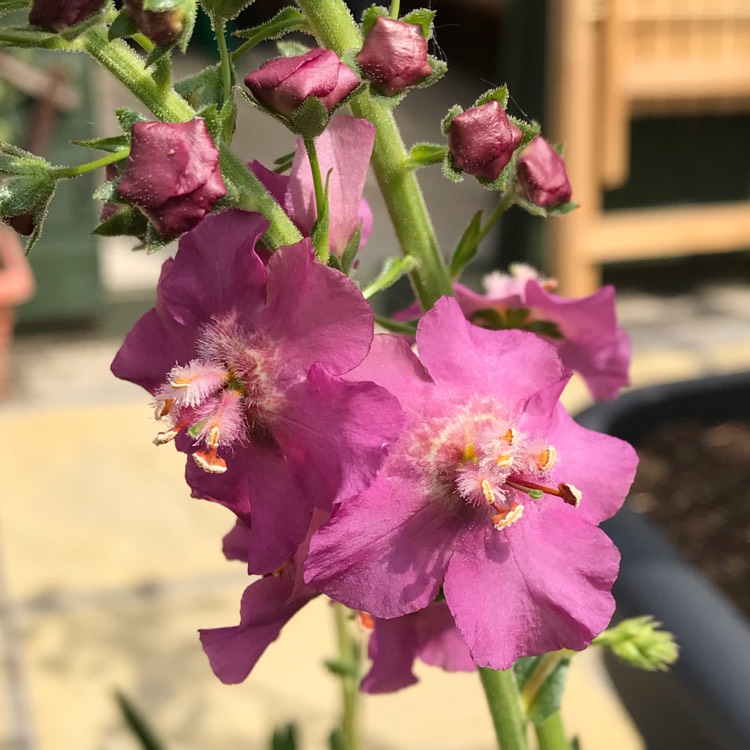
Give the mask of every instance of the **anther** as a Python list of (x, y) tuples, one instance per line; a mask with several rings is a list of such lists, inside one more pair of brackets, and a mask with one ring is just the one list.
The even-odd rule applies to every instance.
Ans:
[(556, 449), (551, 445), (544, 448), (538, 455), (536, 459), (537, 466), (540, 471), (545, 472), (550, 470), (554, 464), (557, 456)]
[(509, 445), (513, 445), (517, 438), (517, 431), (512, 427), (507, 429), (503, 437), (503, 438)]
[(357, 617), (359, 625), (366, 631), (372, 631), (375, 626), (375, 621), (372, 615), (368, 612), (363, 611), (359, 611)]
[(197, 464), (206, 472), (216, 474), (221, 474), (227, 472), (227, 464), (217, 453), (215, 447), (208, 450), (198, 450), (193, 453), (193, 458)]
[(510, 454), (500, 454), (496, 460), (496, 465), (500, 467), (512, 465), (513, 461), (513, 456)]
[(517, 504), (506, 510), (504, 510), (492, 516), (491, 521), (495, 529), (499, 531), (507, 528), (521, 518), (525, 507), (521, 504)]
[(562, 483), (557, 486), (560, 492), (560, 496), (564, 502), (577, 508), (582, 500), (582, 492), (572, 484)]
[(490, 504), (494, 504), (495, 500), (495, 494), (492, 487), (490, 481), (486, 479), (482, 479), (480, 482), (480, 487), (485, 499)]
[(174, 399), (164, 399), (166, 400), (157, 403), (155, 409), (155, 413), (154, 415), (156, 420), (159, 421), (164, 418), (168, 415), (174, 403)]

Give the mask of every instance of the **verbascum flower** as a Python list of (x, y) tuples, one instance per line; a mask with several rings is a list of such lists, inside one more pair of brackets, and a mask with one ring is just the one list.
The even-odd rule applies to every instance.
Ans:
[(572, 191), (563, 159), (543, 137), (537, 135), (520, 153), (516, 167), (517, 179), (523, 196), (532, 203), (543, 208), (551, 208), (571, 201)]
[(380, 93), (391, 96), (422, 81), (433, 72), (427, 56), (427, 43), (421, 26), (390, 18), (379, 16), (366, 34), (361, 52), (357, 55), (357, 62), (362, 72)]
[(33, 0), (29, 16), (29, 23), (52, 31), (60, 31), (75, 26), (101, 10), (105, 4), (106, 0)]
[(498, 101), (492, 99), (484, 104), (469, 109), (455, 116), (452, 120), (448, 134), (448, 147), (453, 167), (457, 170), (482, 179), (491, 181), (497, 179), (509, 162), (515, 150), (522, 140), (522, 132), (509, 118)]
[(443, 298), (421, 320), (416, 337), (421, 363), (402, 338), (379, 335), (368, 359), (349, 376), (376, 381), (398, 397), (407, 414), (407, 424), (372, 487), (347, 499), (312, 539), (304, 576), (308, 585), (349, 606), (388, 619), (419, 611), (433, 602), (441, 591), (476, 664), (498, 669), (508, 669), (518, 658), (565, 648), (583, 650), (607, 625), (615, 607), (610, 590), (618, 571), (619, 553), (597, 525), (620, 509), (638, 463), (633, 448), (621, 441), (577, 426), (558, 401), (568, 377), (553, 345), (526, 331), (489, 331), (469, 324), (454, 299)]
[(248, 560), (252, 573), (270, 573), (292, 556), (305, 537), (314, 506), (329, 511), (335, 499), (360, 492), (372, 482), (404, 419), (396, 398), (372, 383), (355, 383), (338, 377), (362, 362), (373, 339), (373, 312), (348, 277), (315, 261), (309, 240), (274, 252), (266, 267), (255, 252), (255, 244), (267, 228), (267, 221), (258, 214), (232, 210), (209, 217), (182, 239), (176, 258), (165, 262), (157, 290), (157, 304), (132, 329), (112, 364), (115, 375), (141, 385), (153, 395), (157, 417), (167, 423), (154, 442), (162, 444), (176, 439), (178, 448), (189, 454), (186, 477), (194, 496), (213, 500), (230, 508), (249, 526), (252, 543)]
[[(321, 173), (329, 176), (329, 243), (331, 253), (341, 257), (356, 230), (361, 225), (360, 246), (365, 245), (373, 227), (373, 215), (366, 201), (362, 198), (375, 136), (375, 127), (368, 121), (339, 113), (331, 119), (327, 128), (315, 141)], [(248, 166), (285, 210), (304, 236), (310, 236), (317, 218), (317, 211), (313, 181), (308, 155), (301, 139), (297, 139), (290, 176), (275, 174), (256, 161)]]
[(316, 48), (302, 55), (276, 58), (266, 62), (256, 71), (245, 77), (245, 84), (257, 101), (271, 111), (288, 118), (310, 97), (316, 97), (330, 113), (360, 84), (360, 79), (351, 69), (344, 65), (334, 51)]
[(203, 119), (197, 118), (188, 122), (135, 122), (131, 132), (131, 152), (125, 166), (123, 177), (118, 186), (118, 193), (123, 199), (136, 206), (152, 221), (162, 239), (166, 241), (174, 239), (197, 225), (227, 192), (219, 166), (219, 153)]
[(447, 604), (440, 600), (415, 613), (388, 620), (369, 617), (364, 618), (372, 629), (368, 649), (368, 654), (372, 662), (371, 668), (362, 680), (361, 691), (372, 694), (393, 692), (417, 683), (418, 679), (412, 670), (417, 659), (426, 664), (451, 672), (469, 672), (476, 669), (469, 650), (455, 623)]

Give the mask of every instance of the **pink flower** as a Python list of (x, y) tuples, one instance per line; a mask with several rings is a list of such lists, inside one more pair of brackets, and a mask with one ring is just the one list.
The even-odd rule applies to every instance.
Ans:
[(60, 31), (75, 26), (102, 9), (106, 0), (33, 0), (29, 16), (29, 23), (52, 31)]
[(359, 493), (373, 480), (392, 441), (399, 432), (403, 418), (396, 399), (373, 383), (355, 383), (336, 377), (356, 366), (367, 355), (373, 336), (373, 313), (352, 282), (344, 275), (315, 261), (309, 240), (275, 252), (265, 267), (253, 249), (268, 225), (261, 215), (232, 210), (208, 218), (182, 239), (175, 259), (166, 261), (158, 287), (156, 307), (141, 318), (126, 339), (111, 367), (117, 376), (143, 386), (154, 396), (157, 417), (168, 422), (155, 441), (158, 445), (176, 438), (178, 447), (189, 454), (186, 477), (194, 496), (213, 500), (229, 507), (247, 524), (253, 541), (248, 560), (253, 573), (269, 573), (290, 557), (305, 537), (314, 506), (328, 511), (336, 497)]
[[(323, 178), (330, 173), (329, 186), (329, 239), (331, 253), (341, 257), (357, 227), (361, 224), (361, 245), (365, 244), (372, 230), (373, 216), (368, 204), (362, 197), (375, 137), (375, 127), (366, 120), (340, 114), (333, 117), (325, 131), (314, 140)], [(298, 138), (290, 177), (272, 172), (256, 161), (250, 164), (251, 170), (263, 183), (305, 236), (310, 236), (317, 217), (313, 181), (308, 157), (302, 140)]]
[(357, 57), (357, 62), (365, 77), (372, 81), (378, 90), (389, 97), (396, 94), (428, 77), (433, 71), (427, 57), (427, 43), (421, 26), (390, 18), (379, 16), (365, 36), (363, 47)]
[(245, 83), (255, 98), (268, 109), (289, 119), (308, 97), (318, 98), (329, 113), (360, 85), (359, 77), (349, 68), (341, 62), (334, 51), (316, 48), (304, 54), (296, 56), (275, 58), (266, 62), (256, 71), (245, 77)]
[(614, 288), (610, 286), (603, 287), (590, 296), (581, 298), (565, 298), (551, 292), (557, 283), (540, 277), (535, 270), (527, 266), (511, 266), (511, 276), (495, 272), (485, 278), (486, 296), (478, 294), (458, 283), (454, 285), (457, 302), (468, 319), (484, 327), (493, 327), (493, 316), (486, 313), (495, 311), (507, 317), (509, 311), (528, 310), (524, 325), (553, 342), (566, 368), (581, 373), (595, 400), (608, 400), (616, 397), (620, 389), (629, 385), (630, 339), (627, 333), (617, 325)]
[(543, 208), (549, 208), (567, 203), (571, 200), (572, 191), (563, 159), (550, 145), (543, 137), (537, 136), (523, 150), (519, 156), (516, 169), (518, 182), (524, 196), (532, 203)]
[(407, 413), (407, 425), (372, 487), (347, 499), (312, 539), (304, 580), (312, 587), (349, 606), (389, 619), (421, 610), (434, 601), (442, 586), (448, 606), (476, 664), (501, 669), (509, 668), (516, 659), (562, 648), (583, 649), (608, 623), (615, 605), (610, 591), (618, 570), (619, 553), (597, 524), (619, 510), (633, 477), (637, 458), (629, 444), (578, 427), (558, 401), (567, 379), (553, 345), (525, 331), (489, 331), (468, 324), (455, 300), (444, 298), (422, 319), (416, 336), (421, 363), (402, 338), (378, 336), (369, 357), (347, 377), (374, 380), (397, 396)]
[(458, 115), (452, 120), (448, 134), (448, 147), (452, 163), (456, 170), (490, 181), (497, 179), (510, 160), (522, 139), (522, 132), (509, 118), (498, 101), (493, 99), (477, 107), (473, 107)]
[(413, 662), (418, 658), (424, 663), (451, 672), (459, 671), (468, 672), (475, 670), (475, 666), (465, 642), (462, 637), (445, 602), (433, 603), (419, 612), (388, 620), (374, 618), (368, 653), (373, 665), (362, 680), (361, 691), (368, 693), (387, 693), (396, 691), (416, 683), (418, 679), (413, 673)]
[[(268, 646), (277, 639), (286, 624), (303, 606), (320, 594), (304, 584), (302, 577), (302, 564), (308, 551), (311, 534), (327, 519), (329, 515), (317, 510), (313, 514), (307, 536), (293, 556), (279, 567), (275, 572), (255, 581), (246, 588), (241, 600), (239, 625), (235, 626), (199, 630), (200, 639), (214, 673), (225, 684), (241, 683), (249, 674)], [(246, 525), (239, 519), (234, 529), (224, 539), (224, 551), (227, 558), (246, 561), (253, 541)]]
[(204, 120), (198, 118), (188, 122), (137, 122), (132, 127), (131, 151), (118, 191), (121, 196), (140, 209), (153, 222), (162, 238), (167, 241), (174, 239), (200, 222), (226, 192), (219, 165), (219, 153), (213, 142)]

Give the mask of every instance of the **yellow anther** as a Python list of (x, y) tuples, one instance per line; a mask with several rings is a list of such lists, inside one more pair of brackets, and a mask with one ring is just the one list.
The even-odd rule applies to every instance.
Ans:
[(578, 507), (582, 499), (583, 493), (572, 484), (562, 483), (558, 485), (559, 493), (564, 502), (574, 507)]
[(550, 445), (543, 449), (538, 455), (536, 460), (538, 469), (541, 471), (545, 472), (550, 470), (556, 461), (556, 449)]
[(515, 429), (511, 427), (507, 429), (503, 437), (503, 438), (509, 445), (513, 445), (517, 438), (517, 433)]
[(513, 456), (509, 454), (500, 454), (496, 460), (496, 466), (507, 466), (513, 464)]
[(158, 421), (162, 419), (168, 415), (171, 409), (175, 399), (166, 399), (162, 402), (157, 402), (155, 409), (155, 419)]
[(179, 431), (175, 429), (171, 429), (166, 431), (158, 433), (154, 439), (153, 443), (158, 446), (163, 445), (171, 441), (175, 438)]
[(182, 388), (187, 388), (194, 382), (194, 378), (190, 377), (191, 378), (177, 378), (171, 381), (169, 385), (173, 388), (179, 389)]
[(216, 450), (213, 449), (208, 451), (204, 451), (200, 450), (193, 453), (193, 457), (198, 466), (208, 473), (220, 474), (227, 472), (227, 466), (225, 461), (217, 455)]
[(209, 430), (206, 442), (209, 447), (215, 450), (219, 444), (219, 439), (220, 433), (218, 425), (213, 425)]
[(482, 479), (480, 482), (480, 487), (483, 494), (486, 500), (489, 504), (493, 504), (495, 501), (495, 495), (490, 482), (486, 479)]
[(491, 520), (495, 529), (499, 531), (507, 528), (521, 518), (525, 507), (521, 504), (516, 504), (509, 509), (493, 515)]

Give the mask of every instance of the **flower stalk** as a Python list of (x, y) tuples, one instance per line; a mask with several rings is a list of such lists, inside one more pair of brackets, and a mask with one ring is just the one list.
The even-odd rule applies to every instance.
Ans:
[(349, 669), (340, 673), (342, 696), (342, 715), (341, 728), (344, 750), (358, 750), (359, 744), (359, 714), (358, 710), (361, 657), (359, 645), (355, 642), (350, 629), (348, 620), (350, 612), (345, 606), (334, 602), (333, 606), (339, 661), (343, 665), (347, 665)]
[(106, 155), (98, 159), (78, 165), (58, 168), (52, 171), (52, 176), (58, 179), (67, 178), (72, 178), (99, 169), (126, 159), (130, 154), (130, 147)]
[[(415, 291), (424, 309), (429, 310), (441, 296), (452, 296), (452, 289), (448, 269), (440, 253), (434, 229), (415, 173), (405, 167), (408, 154), (393, 114), (375, 100), (365, 91), (350, 102), (353, 114), (374, 123), (377, 131), (372, 160), (373, 167), (403, 253), (414, 257), (419, 263), (411, 275)], [(362, 44), (360, 32), (343, 0), (297, 0), (297, 4), (305, 14), (312, 30), (320, 42), (341, 56), (351, 49), (360, 49)]]
[(478, 671), (485, 692), (497, 739), (499, 750), (528, 750), (528, 745), (526, 737), (526, 723), (515, 675), (512, 668), (507, 670), (495, 670), (479, 666)]
[(556, 712), (551, 715), (542, 723), (535, 726), (535, 731), (539, 747), (539, 750), (571, 750), (571, 746), (566, 736), (560, 712)]

